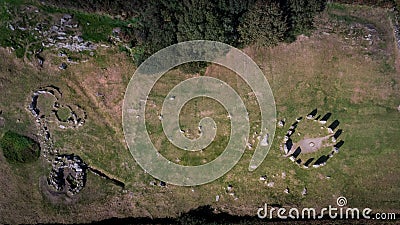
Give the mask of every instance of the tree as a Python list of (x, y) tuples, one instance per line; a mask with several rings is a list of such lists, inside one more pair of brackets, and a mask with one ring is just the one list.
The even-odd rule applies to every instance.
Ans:
[(243, 16), (240, 20), (238, 31), (240, 35), (240, 42), (245, 45), (254, 44), (265, 46), (269, 46), (274, 45), (283, 40), (287, 28), (286, 18), (283, 14), (283, 12), (277, 2), (269, 1), (257, 1)]
[(326, 0), (284, 0), (283, 3), (283, 8), (288, 19), (288, 24), (289, 28), (286, 36), (287, 36), (289, 40), (294, 39), (297, 35), (307, 33), (313, 28), (313, 23), (315, 15), (319, 12), (323, 11), (326, 5)]

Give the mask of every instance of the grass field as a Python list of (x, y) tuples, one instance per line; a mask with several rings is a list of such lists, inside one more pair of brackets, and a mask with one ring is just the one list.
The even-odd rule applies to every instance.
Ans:
[[(24, 223), (60, 221), (65, 222), (79, 222), (104, 219), (111, 217), (160, 217), (175, 216), (202, 205), (210, 205), (217, 210), (238, 215), (256, 215), (257, 209), (265, 203), (291, 206), (320, 208), (336, 204), (336, 197), (345, 196), (350, 207), (370, 207), (375, 212), (399, 212), (400, 206), (399, 150), (400, 114), (397, 108), (400, 104), (400, 74), (395, 68), (399, 61), (393, 33), (386, 10), (361, 6), (329, 5), (328, 9), (318, 18), (315, 31), (310, 37), (300, 36), (296, 42), (269, 48), (249, 47), (243, 50), (256, 61), (267, 77), (275, 97), (278, 119), (285, 118), (288, 123), (282, 128), (277, 128), (276, 137), (267, 158), (255, 172), (248, 172), (248, 165), (254, 150), (247, 149), (239, 163), (228, 174), (213, 182), (202, 186), (190, 187), (167, 186), (163, 187), (148, 185), (154, 179), (142, 170), (135, 162), (125, 144), (121, 123), (122, 103), (126, 87), (136, 68), (130, 58), (115, 48), (101, 48), (86, 62), (74, 65), (63, 71), (53, 69), (59, 64), (53, 51), (44, 52), (49, 64), (38, 68), (17, 58), (5, 49), (0, 49), (0, 109), (6, 125), (0, 129), (0, 137), (9, 129), (36, 139), (36, 129), (33, 119), (27, 109), (32, 93), (40, 87), (54, 85), (60, 88), (64, 102), (81, 105), (89, 115), (85, 125), (77, 130), (62, 130), (50, 123), (56, 146), (62, 148), (61, 153), (76, 153), (90, 165), (125, 183), (126, 191), (96, 176), (89, 174), (87, 185), (72, 203), (54, 202), (43, 193), (39, 178), (48, 175), (50, 166), (42, 160), (20, 166), (9, 164), (0, 155), (0, 199), (1, 205), (0, 222)], [(220, 154), (227, 143), (230, 127), (226, 112), (217, 102), (204, 98), (196, 98), (184, 106), (180, 118), (182, 129), (187, 130), (186, 134), (196, 138), (198, 122), (203, 116), (212, 116), (218, 125), (217, 137), (214, 142), (202, 152), (189, 153), (178, 150), (167, 141), (158, 118), (164, 98), (173, 86), (195, 75), (184, 74), (178, 70), (172, 70), (161, 79), (153, 89), (147, 103), (147, 126), (154, 144), (166, 158), (184, 165), (196, 165), (208, 162)], [(315, 107), (321, 112), (333, 112), (331, 120), (338, 119), (343, 133), (341, 137), (345, 142), (339, 154), (335, 155), (323, 168), (304, 170), (283, 157), (279, 148), (288, 127), (299, 116), (305, 117)], [(249, 87), (231, 71), (216, 65), (210, 65), (204, 75), (218, 78), (226, 82), (240, 94), (250, 114), (251, 127), (250, 138), (258, 129), (260, 116), (257, 102)], [(258, 178), (267, 174), (267, 182), (274, 182), (274, 187), (269, 187)], [(229, 195), (226, 189), (229, 183), (233, 186), (234, 196)], [(309, 190), (306, 196), (300, 195), (304, 187)], [(316, 132), (312, 129), (304, 131), (312, 135)], [(289, 194), (283, 193), (286, 188), (290, 190)], [(219, 202), (215, 201), (216, 195), (220, 196)]]

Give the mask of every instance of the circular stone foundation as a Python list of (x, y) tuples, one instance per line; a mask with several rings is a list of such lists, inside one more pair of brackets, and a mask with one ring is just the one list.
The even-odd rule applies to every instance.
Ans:
[[(335, 140), (338, 139), (342, 132), (342, 130), (337, 128), (340, 123), (338, 120), (328, 121), (331, 115), (330, 111), (327, 113), (320, 119), (321, 115), (317, 115), (317, 108), (308, 115), (306, 120), (300, 120), (301, 117), (297, 118), (295, 122), (288, 128), (281, 147), (285, 157), (289, 157), (291, 161), (304, 168), (314, 167), (315, 168), (326, 165), (326, 162), (337, 153), (339, 148), (343, 145), (344, 141), (341, 140), (338, 144)], [(314, 124), (315, 120), (318, 124)], [(300, 135), (292, 135), (295, 133)], [(301, 136), (299, 130), (302, 135)]]

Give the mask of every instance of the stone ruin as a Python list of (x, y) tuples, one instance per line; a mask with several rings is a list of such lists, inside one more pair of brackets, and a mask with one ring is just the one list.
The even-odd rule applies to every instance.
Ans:
[[(55, 99), (52, 111), (54, 117), (53, 119), (58, 123), (59, 127), (63, 129), (72, 128), (77, 128), (83, 126), (87, 117), (87, 113), (78, 105), (62, 104), (62, 94), (57, 87), (53, 86), (48, 86), (44, 88), (41, 88), (33, 93), (31, 100), (31, 102), (28, 107), (29, 110), (35, 118), (45, 119), (44, 115), (40, 114), (40, 110), (37, 105), (38, 104), (38, 100), (41, 95), (46, 94), (53, 96)], [(68, 108), (70, 111), (70, 115), (66, 121), (62, 121), (57, 115), (58, 110), (64, 107)]]
[[(87, 114), (80, 106), (65, 104), (62, 101), (62, 94), (58, 87), (52, 86), (46, 86), (48, 87), (41, 88), (33, 93), (28, 109), (35, 119), (38, 139), (41, 147), (42, 156), (52, 165), (52, 169), (47, 179), (49, 186), (53, 186), (55, 190), (67, 193), (73, 195), (79, 192), (84, 186), (86, 182), (86, 178), (87, 166), (79, 156), (75, 155), (60, 155), (59, 149), (55, 148), (53, 139), (49, 127), (49, 125), (63, 129), (75, 129), (84, 125), (87, 118)], [(38, 101), (41, 96), (46, 94), (54, 97), (54, 103), (49, 117), (38, 107)], [(57, 111), (64, 107), (70, 110), (70, 116), (64, 121), (57, 115)]]
[(49, 86), (44, 88), (41, 88), (33, 93), (30, 104), (29, 103), (28, 109), (31, 113), (34, 118), (36, 123), (38, 140), (40, 144), (41, 148), (42, 155), (50, 162), (49, 155), (55, 156), (54, 155), (58, 154), (58, 149), (54, 148), (54, 144), (50, 132), (48, 124), (48, 119), (41, 111), (38, 107), (38, 101), (40, 96), (46, 94), (54, 97), (56, 103), (60, 99), (62, 95), (58, 88), (53, 86)]
[(79, 156), (71, 154), (72, 155), (59, 155), (54, 158), (52, 164), (52, 169), (47, 179), (48, 184), (58, 191), (67, 193), (73, 195), (79, 193), (85, 185), (86, 181), (86, 174), (87, 166)]
[[(337, 129), (340, 123), (338, 120), (334, 120), (329, 126), (325, 126), (332, 115), (332, 113), (328, 112), (324, 116), (318, 115), (317, 116), (318, 110), (314, 108), (306, 117), (307, 120), (312, 120), (322, 125), (321, 129), (326, 129), (328, 134), (328, 135), (324, 137), (314, 138), (305, 138), (301, 140), (296, 143), (293, 143), (292, 136), (296, 131), (298, 125), (301, 121), (302, 117), (297, 118), (295, 122), (289, 127), (283, 139), (283, 142), (281, 148), (283, 152), (285, 157), (289, 157), (290, 160), (303, 168), (308, 168), (311, 166), (315, 168), (326, 165), (327, 161), (335, 155), (333, 154), (337, 154), (344, 143), (343, 139), (337, 142), (343, 131), (342, 129)], [(332, 149), (329, 154), (318, 157), (318, 159), (314, 161), (315, 158), (311, 157), (305, 160), (301, 160), (300, 156), (305, 155), (309, 153), (317, 152), (323, 147), (331, 147)], [(280, 120), (278, 126), (283, 127), (284, 125), (283, 120)]]
[[(30, 50), (27, 46), (26, 53), (28, 54), (32, 54), (37, 61), (39, 66), (42, 67), (45, 60), (40, 53), (47, 48), (53, 48), (63, 50), (68, 50), (71, 52), (78, 52), (87, 51), (91, 52), (95, 51), (99, 46), (104, 47), (108, 47), (107, 45), (94, 43), (90, 41), (85, 40), (82, 36), (81, 24), (79, 22), (72, 14), (55, 15), (56, 20), (54, 21), (42, 18), (42, 13), (40, 13), (40, 9), (34, 6), (27, 6), (21, 9), (15, 9), (6, 7), (6, 12), (10, 18), (16, 18), (6, 23), (10, 33), (21, 32), (28, 34), (34, 37), (34, 41), (26, 46), (33, 44), (41, 44), (36, 47), (41, 49), (34, 49)], [(67, 68), (66, 62), (62, 62), (59, 67), (62, 71)], [(10, 47), (10, 51), (15, 51), (15, 47)], [(22, 40), (17, 39), (12, 41), (18, 42)], [(113, 34), (118, 35), (114, 31)], [(20, 15), (17, 17), (14, 15)], [(30, 18), (29, 20), (24, 18)], [(25, 43), (21, 43), (23, 46)]]

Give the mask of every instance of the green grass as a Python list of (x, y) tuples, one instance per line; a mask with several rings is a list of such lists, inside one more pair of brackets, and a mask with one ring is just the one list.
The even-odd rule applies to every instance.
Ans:
[(330, 11), (331, 10), (346, 11), (346, 6), (342, 4), (334, 3), (329, 3), (328, 5), (327, 3), (327, 7)]
[(382, 62), (379, 68), (379, 70), (381, 73), (386, 75), (387, 74), (391, 74), (395, 72), (396, 72), (396, 70), (394, 66), (394, 62), (390, 63), (387, 61), (383, 61), (385, 62)]
[[(119, 216), (137, 216), (170, 217), (201, 205), (211, 205), (219, 210), (237, 214), (255, 215), (257, 208), (265, 203), (304, 207), (322, 207), (336, 204), (336, 196), (348, 197), (350, 207), (371, 207), (375, 210), (393, 211), (399, 206), (399, 157), (399, 113), (396, 108), (400, 103), (398, 73), (390, 69), (379, 70), (386, 62), (391, 67), (394, 61), (379, 57), (366, 61), (365, 55), (358, 50), (358, 42), (352, 47), (345, 41), (339, 30), (322, 37), (317, 35), (291, 44), (284, 44), (271, 48), (245, 49), (263, 70), (271, 85), (277, 105), (278, 119), (285, 118), (289, 126), (298, 116), (304, 116), (316, 107), (320, 113), (331, 111), (333, 119), (341, 121), (340, 128), (344, 131), (341, 137), (345, 142), (340, 152), (328, 161), (327, 165), (321, 168), (307, 170), (300, 168), (282, 155), (279, 148), (288, 126), (276, 130), (276, 138), (266, 159), (256, 171), (248, 172), (248, 164), (253, 154), (253, 150), (246, 150), (241, 160), (229, 173), (211, 183), (196, 187), (180, 187), (169, 185), (165, 188), (151, 186), (147, 184), (154, 179), (140, 168), (126, 148), (120, 126), (120, 116), (113, 110), (118, 104), (113, 104), (120, 96), (107, 99), (108, 95), (125, 92), (127, 80), (134, 70), (119, 72), (118, 68), (128, 68), (129, 61), (109, 53), (99, 58), (90, 58), (88, 62), (79, 64), (59, 76), (55, 73), (44, 71), (39, 72), (3, 52), (0, 58), (0, 76), (1, 80), (0, 107), (6, 120), (6, 130), (14, 130), (24, 134), (36, 134), (34, 120), (26, 108), (33, 90), (51, 84), (61, 87), (64, 102), (81, 105), (88, 112), (88, 119), (82, 128), (64, 130), (58, 129), (55, 123), (48, 124), (56, 145), (64, 153), (76, 153), (89, 164), (126, 183), (127, 194), (96, 176), (89, 175), (88, 183), (78, 201), (68, 206), (50, 203), (41, 193), (39, 188), (31, 188), (43, 174), (39, 168), (31, 168), (36, 176), (30, 178), (29, 169), (3, 173), (14, 187), (12, 196), (0, 198), (5, 204), (5, 221), (12, 221), (13, 215), (20, 214), (27, 218), (36, 218), (44, 215), (52, 221), (62, 218), (67, 222), (76, 219), (80, 221), (109, 216), (111, 212)], [(164, 137), (158, 117), (163, 100), (171, 88), (181, 81), (192, 76), (173, 70), (160, 80), (154, 88), (149, 99), (157, 104), (146, 112), (146, 126), (151, 132), (150, 137), (163, 156), (172, 161), (179, 157), (184, 165), (196, 165), (213, 159), (225, 148), (228, 135), (224, 133), (230, 129), (225, 110), (206, 99), (196, 99), (186, 104), (180, 117), (181, 127), (197, 132), (198, 121), (203, 117), (198, 112), (210, 110), (216, 111), (210, 116), (219, 123), (217, 137), (208, 151), (193, 154), (174, 148)], [(258, 106), (249, 94), (250, 90), (242, 81), (228, 71), (211, 65), (205, 75), (216, 77), (228, 83), (239, 93), (250, 112), (251, 129), (250, 136), (256, 131), (259, 123)], [(327, 15), (330, 23), (339, 23), (348, 28), (346, 21), (373, 22), (389, 47), (393, 44), (387, 40), (391, 35), (384, 16), (378, 9), (368, 8), (361, 10), (340, 4), (351, 15), (340, 21)], [(72, 217), (72, 213), (80, 213), (87, 207), (94, 209), (81, 218)], [(275, 181), (275, 186), (270, 188), (258, 178), (262, 175), (267, 175), (267, 181)], [(228, 184), (232, 184), (238, 200), (226, 193), (225, 189)], [(103, 102), (92, 96), (99, 90), (103, 91), (106, 97)], [(116, 130), (106, 121), (110, 117), (117, 126)], [(13, 223), (34, 223), (20, 218)], [(317, 125), (306, 132), (313, 133), (320, 129)], [(302, 197), (301, 192), (306, 186), (309, 194)], [(3, 163), (0, 169), (7, 171), (8, 163)], [(109, 77), (98, 82), (98, 77), (103, 78), (103, 73)], [(220, 202), (215, 202), (215, 195), (220, 195)], [(291, 194), (282, 193), (287, 186)], [(282, 172), (286, 173), (286, 179), (281, 178)], [(116, 77), (123, 76), (121, 83)], [(34, 215), (32, 211), (39, 212), (39, 216)], [(1, 190), (10, 190), (4, 185)], [(100, 70), (104, 66), (110, 70)]]
[(70, 118), (71, 114), (71, 110), (67, 107), (62, 107), (64, 108), (60, 108), (57, 112), (57, 115), (58, 119), (64, 122), (68, 120)]
[(369, 20), (358, 17), (346, 14), (331, 13), (330, 15), (332, 19), (338, 20), (339, 21), (347, 23), (345, 24), (360, 23), (368, 23), (368, 21)]
[(86, 40), (97, 42), (104, 42), (108, 40), (108, 38), (111, 34), (114, 27), (119, 27), (127, 25), (127, 22), (119, 21), (107, 16), (91, 14), (81, 13), (75, 13), (74, 16), (77, 21), (81, 24), (82, 30), (82, 37)]
[(98, 42), (107, 42), (109, 37), (112, 33), (112, 29), (116, 27), (124, 27), (128, 26), (128, 24), (132, 23), (136, 23), (135, 19), (123, 21), (118, 19), (114, 19), (107, 15), (91, 14), (75, 10), (58, 8), (51, 6), (45, 5), (41, 5), (40, 8), (49, 14), (60, 13), (68, 13), (74, 16), (73, 20), (74, 18), (78, 22), (82, 32), (82, 36), (85, 40), (89, 41)]
[(4, 156), (9, 162), (16, 163), (28, 163), (37, 160), (40, 154), (40, 149), (39, 144), (30, 138), (11, 131), (7, 131), (4, 135), (0, 141), (0, 147), (2, 148)]

